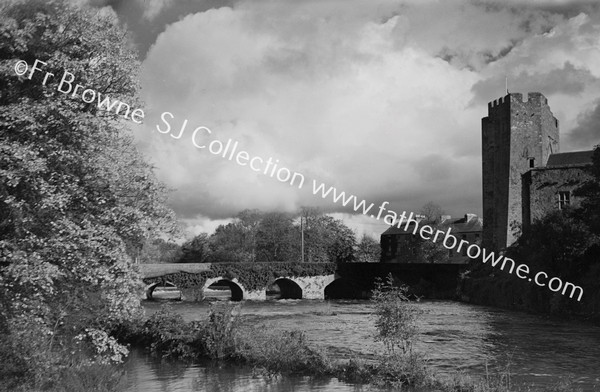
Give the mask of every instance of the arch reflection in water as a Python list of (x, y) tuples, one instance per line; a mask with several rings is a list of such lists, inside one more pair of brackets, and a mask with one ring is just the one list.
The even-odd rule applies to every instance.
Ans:
[(181, 291), (174, 283), (167, 281), (163, 283), (155, 283), (151, 285), (146, 288), (146, 299), (151, 300), (182, 300), (182, 295)]
[(243, 289), (236, 283), (224, 278), (223, 278), (211, 283), (203, 290), (204, 295), (204, 299), (215, 300), (224, 300), (239, 301), (243, 300)]
[(290, 279), (286, 278), (279, 278), (272, 283), (266, 290), (266, 299), (302, 299), (302, 289), (297, 283)]
[(341, 278), (335, 280), (331, 283), (325, 287), (324, 293), (325, 299), (361, 299), (366, 297), (366, 295), (360, 287), (355, 283), (350, 280)]

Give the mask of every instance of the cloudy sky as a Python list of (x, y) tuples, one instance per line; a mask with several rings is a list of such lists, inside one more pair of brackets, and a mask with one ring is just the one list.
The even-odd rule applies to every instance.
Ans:
[[(553, 1), (299, 0), (261, 1), (126, 0), (108, 3), (132, 32), (142, 61), (142, 96), (146, 105), (146, 123), (135, 129), (142, 150), (152, 158), (161, 179), (174, 189), (172, 206), (191, 232), (209, 231), (244, 208), (292, 211), (303, 205), (317, 206), (342, 218), (359, 233), (379, 235), (386, 225), (366, 216), (351, 216), (350, 211), (312, 194), (312, 179), (323, 182), (373, 203), (388, 201), (393, 211), (416, 211), (429, 200), (437, 203), (455, 217), (468, 212), (481, 214), (481, 118), (487, 115), (487, 103), (504, 95), (506, 77), (511, 92), (542, 91), (561, 125), (561, 151), (590, 149), (600, 141), (600, 8), (593, 2)], [(213, 132), (202, 141), (234, 139), (251, 156), (278, 159), (280, 164), (307, 177), (302, 190), (192, 146), (191, 131), (201, 125)], [(175, 133), (186, 118), (190, 127), (179, 140), (155, 130), (164, 111), (174, 114), (170, 122)]]

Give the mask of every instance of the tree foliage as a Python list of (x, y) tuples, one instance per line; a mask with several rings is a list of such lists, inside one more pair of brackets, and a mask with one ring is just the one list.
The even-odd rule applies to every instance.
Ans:
[(298, 250), (298, 241), (299, 237), (297, 231), (295, 230), (292, 217), (288, 214), (277, 212), (274, 212), (265, 214), (259, 224), (256, 236), (257, 254), (260, 261), (284, 261), (297, 260)]
[(376, 286), (372, 294), (372, 299), (375, 305), (375, 326), (377, 330), (377, 334), (374, 340), (382, 342), (385, 346), (388, 355), (394, 355), (398, 350), (403, 354), (410, 354), (412, 350), (412, 345), (418, 330), (416, 322), (421, 311), (414, 304), (410, 302), (407, 296), (408, 287), (395, 285), (391, 274), (387, 276), (384, 282), (380, 277), (376, 282)]
[(365, 234), (364, 233), (357, 245), (355, 255), (355, 262), (379, 262), (381, 255), (381, 248), (379, 242), (373, 238)]
[(569, 208), (550, 213), (532, 224), (529, 229), (525, 230), (513, 252), (518, 260), (522, 259), (527, 260), (531, 267), (536, 267), (550, 274), (568, 279), (580, 276), (586, 271), (592, 261), (589, 256), (590, 249), (599, 242), (598, 236), (592, 233), (588, 225), (584, 222), (577, 218), (577, 213)]
[[(166, 205), (167, 189), (156, 180), (152, 168), (136, 149), (126, 123), (112, 114), (56, 90), (64, 70), (74, 74), (77, 82), (133, 105), (138, 104), (138, 61), (130, 46), (126, 32), (112, 15), (73, 6), (64, 0), (45, 1), (13, 1), (0, 5), (0, 296), (2, 306), (0, 332), (18, 335), (35, 323), (39, 336), (52, 336), (56, 345), (62, 333), (66, 336), (85, 327), (105, 328), (109, 324), (135, 315), (139, 309), (137, 291), (140, 279), (131, 262), (147, 239), (159, 234), (175, 232), (174, 215)], [(31, 65), (37, 60), (45, 62), (43, 69), (56, 75), (43, 85), (44, 72), (37, 72), (31, 80), (15, 73), (14, 66), (19, 59)], [(36, 356), (34, 349), (22, 355)]]
[(279, 212), (270, 212), (266, 213), (255, 210), (245, 210), (239, 213), (233, 221), (225, 225), (220, 225), (208, 239), (208, 251), (207, 262), (301, 261), (301, 248), (302, 229), (304, 231), (305, 261), (310, 262), (346, 262), (354, 260), (356, 241), (353, 231), (341, 221), (324, 214), (317, 209), (304, 208), (300, 213), (300, 219), (295, 215)]
[(356, 244), (356, 240), (353, 231), (340, 220), (324, 214), (317, 209), (305, 208), (301, 211), (301, 216), (304, 221), (305, 255), (307, 262), (350, 262), (354, 260), (354, 251)]
[(424, 215), (426, 220), (432, 223), (432, 224), (436, 224), (440, 222), (443, 214), (445, 213), (441, 206), (431, 201), (423, 205), (419, 211), (419, 214)]
[[(157, 238), (155, 239), (147, 239), (143, 244), (136, 258), (138, 264), (155, 263), (164, 263), (187, 262), (185, 260), (190, 257), (190, 253), (193, 253), (197, 244), (192, 240), (185, 243), (181, 246), (175, 243), (167, 241), (161, 238)], [(193, 242), (192, 245), (188, 243)]]

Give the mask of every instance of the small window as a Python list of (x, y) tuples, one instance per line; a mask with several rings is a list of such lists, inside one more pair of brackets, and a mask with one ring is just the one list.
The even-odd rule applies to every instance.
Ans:
[(558, 205), (560, 210), (564, 209), (565, 207), (570, 205), (570, 192), (568, 191), (562, 191), (558, 193)]
[(535, 166), (535, 158), (528, 158), (529, 166), (529, 168), (534, 168)]

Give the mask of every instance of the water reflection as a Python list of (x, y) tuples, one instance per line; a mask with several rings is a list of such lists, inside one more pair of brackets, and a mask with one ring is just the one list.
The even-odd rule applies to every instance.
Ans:
[(344, 392), (357, 392), (366, 391), (364, 387), (341, 383), (335, 379), (302, 377), (269, 378), (260, 372), (247, 367), (209, 361), (191, 365), (161, 362), (144, 355), (138, 351), (134, 351), (127, 365), (127, 373), (126, 392), (187, 392), (191, 391), (230, 392), (246, 392), (250, 391), (273, 392), (287, 392), (292, 391), (305, 392), (323, 392), (327, 391)]
[[(415, 347), (429, 358), (430, 365), (439, 373), (450, 373), (461, 370), (473, 375), (483, 375), (487, 366), (492, 370), (506, 366), (509, 357), (514, 380), (519, 383), (548, 385), (556, 382), (560, 377), (571, 376), (585, 390), (594, 390), (595, 386), (600, 387), (600, 328), (576, 322), (551, 320), (533, 315), (445, 301), (425, 301), (418, 305), (423, 311), (420, 324), (421, 333)], [(329, 301), (281, 300), (262, 302), (245, 302), (242, 307), (242, 314), (247, 323), (264, 325), (264, 328), (304, 330), (313, 343), (328, 350), (331, 357), (339, 359), (360, 358), (371, 361), (382, 349), (381, 344), (374, 341), (375, 330), (372, 304), (367, 301)], [(148, 391), (180, 392), (189, 391), (361, 391), (359, 387), (332, 380), (312, 380), (308, 378), (288, 378), (270, 383), (262, 377), (256, 377), (250, 368), (225, 366), (206, 363), (189, 366), (177, 364), (161, 364), (139, 355), (130, 360), (129, 392)], [(208, 312), (208, 303), (172, 303), (173, 308), (187, 320), (203, 320)], [(159, 310), (160, 304), (148, 302), (144, 305), (149, 313)]]

